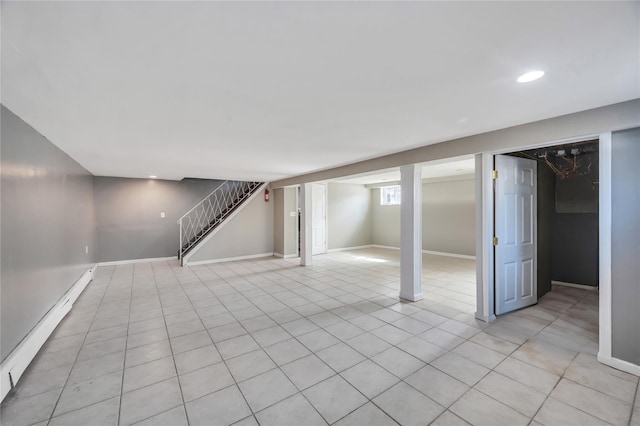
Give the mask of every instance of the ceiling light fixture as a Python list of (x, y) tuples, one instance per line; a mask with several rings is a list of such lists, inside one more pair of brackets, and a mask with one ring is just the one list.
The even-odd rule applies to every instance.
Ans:
[(540, 78), (544, 75), (544, 71), (541, 71), (537, 70), (535, 71), (531, 71), (524, 74), (517, 78), (517, 82), (521, 83), (525, 83), (530, 82), (536, 80)]

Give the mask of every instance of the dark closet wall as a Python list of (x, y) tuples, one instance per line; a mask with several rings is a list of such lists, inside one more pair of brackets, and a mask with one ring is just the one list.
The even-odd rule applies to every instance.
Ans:
[(552, 216), (552, 233), (551, 237), (552, 245), (552, 280), (591, 286), (598, 286), (599, 240), (599, 216), (597, 212), (598, 198), (598, 153), (590, 154), (592, 164), (590, 173), (578, 177), (563, 179), (555, 176), (555, 210)]
[(553, 217), (555, 213), (555, 175), (549, 168), (538, 162), (537, 181), (537, 221), (538, 229), (537, 252), (537, 264), (538, 298), (551, 291), (552, 271), (552, 253), (553, 249), (552, 236), (553, 232), (552, 229)]
[[(556, 281), (593, 286), (598, 286), (599, 238), (598, 229), (599, 219), (597, 211), (598, 201), (598, 153), (591, 153), (591, 171), (584, 175), (563, 179), (559, 177), (542, 161), (538, 161), (537, 186), (537, 217), (538, 229), (537, 254), (538, 298), (551, 291), (551, 282)], [(534, 150), (526, 152), (531, 156), (535, 156)]]

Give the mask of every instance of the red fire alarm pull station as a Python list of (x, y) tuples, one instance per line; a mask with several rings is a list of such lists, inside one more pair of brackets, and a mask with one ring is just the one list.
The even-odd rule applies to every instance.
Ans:
[(265, 202), (269, 202), (269, 195), (270, 193), (269, 189), (265, 189), (264, 198)]

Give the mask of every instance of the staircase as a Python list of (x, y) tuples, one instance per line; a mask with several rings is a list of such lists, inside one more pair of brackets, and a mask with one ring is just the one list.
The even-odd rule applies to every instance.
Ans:
[(184, 256), (209, 234), (218, 227), (262, 186), (264, 182), (225, 181), (210, 194), (197, 204), (178, 220), (180, 231), (179, 258), (184, 265)]

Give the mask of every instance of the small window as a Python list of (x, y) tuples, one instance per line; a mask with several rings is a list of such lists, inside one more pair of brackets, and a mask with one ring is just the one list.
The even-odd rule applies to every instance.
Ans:
[(381, 187), (381, 205), (401, 205), (401, 186), (391, 186), (389, 187)]

